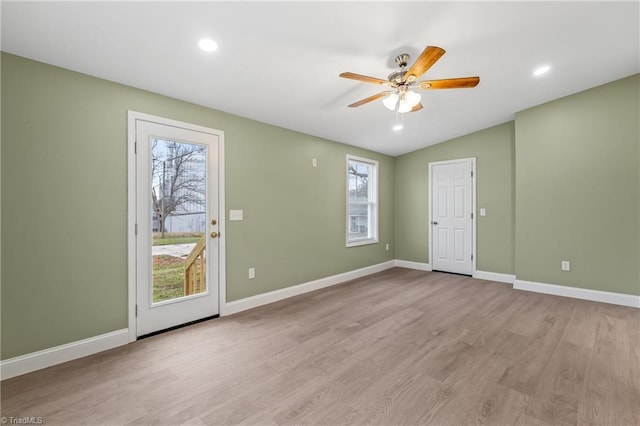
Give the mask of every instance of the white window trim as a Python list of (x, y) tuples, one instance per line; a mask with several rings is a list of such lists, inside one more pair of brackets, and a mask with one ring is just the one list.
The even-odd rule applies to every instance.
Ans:
[[(379, 185), (378, 183), (379, 165), (378, 161), (362, 157), (347, 154), (345, 164), (345, 176), (346, 180), (345, 189), (345, 198), (346, 202), (345, 207), (345, 237), (346, 247), (353, 247), (379, 243), (379, 227), (378, 229), (379, 222), (378, 218), (379, 214)], [(349, 228), (350, 224), (349, 217), (349, 162), (350, 160), (371, 164), (373, 167), (373, 172), (370, 178), (374, 185), (373, 198), (373, 202), (375, 210), (372, 227), (374, 233), (372, 238), (354, 240), (350, 241), (349, 238)], [(368, 204), (372, 203), (370, 200)]]

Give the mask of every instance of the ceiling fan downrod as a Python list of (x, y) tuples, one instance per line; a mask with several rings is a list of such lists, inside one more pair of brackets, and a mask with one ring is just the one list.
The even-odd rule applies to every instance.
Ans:
[(394, 86), (399, 86), (404, 84), (404, 77), (406, 73), (406, 67), (411, 56), (406, 53), (398, 55), (395, 59), (396, 64), (399, 66), (400, 70), (392, 72), (388, 77), (388, 79), (392, 84)]

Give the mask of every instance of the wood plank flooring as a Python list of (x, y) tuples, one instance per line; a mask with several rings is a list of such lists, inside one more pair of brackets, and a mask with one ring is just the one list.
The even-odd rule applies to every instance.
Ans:
[(233, 425), (356, 424), (405, 425), (640, 425), (640, 310), (624, 307), (513, 290), (509, 285), (447, 274), (398, 268), (228, 317), (224, 317), (139, 341), (133, 344), (1, 382), (2, 416), (41, 416), (47, 425)]

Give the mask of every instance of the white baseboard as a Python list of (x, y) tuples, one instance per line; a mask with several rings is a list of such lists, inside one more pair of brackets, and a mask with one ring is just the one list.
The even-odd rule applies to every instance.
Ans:
[(273, 291), (226, 303), (222, 309), (221, 316), (230, 315), (261, 306), (320, 289), (338, 284), (354, 279), (369, 275), (389, 269), (395, 266), (395, 261), (389, 261), (348, 272), (327, 277), (312, 281)]
[[(129, 344), (129, 329), (122, 329), (97, 336), (0, 361), (0, 378), (3, 380), (114, 348)], [(386, 262), (270, 292), (227, 303), (223, 306), (222, 315), (229, 315), (341, 283), (396, 267), (401, 267), (426, 271), (431, 271), (430, 264), (398, 260), (392, 260)], [(515, 289), (600, 302), (632, 307), (640, 308), (640, 296), (549, 284), (521, 280), (517, 280), (513, 275), (480, 271), (476, 271), (474, 278), (508, 283), (512, 283)]]
[(0, 376), (2, 380), (17, 376), (48, 367), (90, 355), (120, 346), (129, 344), (128, 329), (122, 329), (115, 331), (55, 347), (0, 361)]
[(631, 307), (640, 308), (640, 296), (617, 293), (558, 285), (541, 283), (521, 280), (516, 279), (513, 285), (514, 289), (529, 291), (567, 297), (600, 302)]
[(515, 275), (499, 273), (483, 271), (476, 270), (472, 277), (479, 279), (497, 282), (512, 284), (515, 282)]
[(400, 267), (425, 271), (431, 271), (432, 269), (430, 264), (426, 263), (417, 262), (401, 260), (396, 259), (395, 261), (395, 265), (396, 267)]
[[(640, 296), (596, 290), (527, 281), (517, 279), (515, 275), (483, 271), (478, 270), (473, 275), (474, 278), (479, 279), (512, 284), (515, 289), (567, 297), (631, 307), (640, 308)], [(395, 266), (426, 271), (431, 271), (431, 265), (427, 263), (423, 263), (400, 260), (395, 259)]]

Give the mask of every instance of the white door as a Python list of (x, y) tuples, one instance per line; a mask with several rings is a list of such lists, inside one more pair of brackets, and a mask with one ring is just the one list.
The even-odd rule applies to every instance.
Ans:
[(221, 132), (169, 121), (164, 123), (135, 118), (136, 182), (136, 261), (136, 335), (140, 336), (216, 315), (219, 313), (219, 202), (219, 147)]
[(450, 272), (468, 275), (473, 275), (473, 269), (473, 194), (472, 175), (474, 167), (474, 160), (461, 160), (457, 161), (430, 163), (431, 231), (431, 253), (432, 270)]

